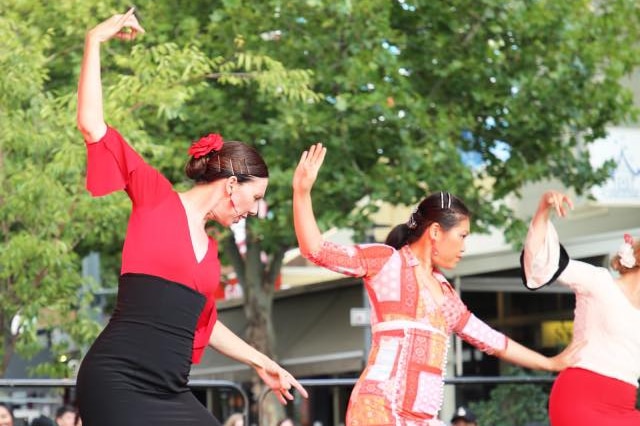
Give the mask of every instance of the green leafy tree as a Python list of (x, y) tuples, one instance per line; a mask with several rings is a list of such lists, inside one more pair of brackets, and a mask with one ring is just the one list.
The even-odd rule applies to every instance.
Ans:
[[(271, 214), (263, 221), (250, 221), (247, 240), (248, 254), (242, 258), (231, 243), (225, 247), (245, 288), (250, 340), (270, 354), (273, 347), (270, 313), (273, 287), (285, 251), (296, 244), (291, 229), (290, 174), (301, 152), (312, 142), (322, 141), (330, 150), (314, 194), (315, 212), (323, 229), (333, 226), (353, 228), (360, 237), (372, 226), (371, 216), (380, 200), (408, 205), (417, 202), (426, 192), (444, 189), (461, 196), (473, 210), (476, 229), (502, 228), (511, 240), (521, 239), (525, 224), (515, 216), (505, 199), (518, 195), (526, 183), (554, 178), (581, 195), (608, 176), (610, 164), (594, 170), (590, 165), (586, 145), (605, 134), (605, 126), (635, 117), (631, 95), (620, 82), (638, 63), (639, 10), (635, 1), (617, 0), (595, 6), (589, 1), (556, 2), (548, 1), (408, 1), (364, 0), (356, 2), (297, 2), (265, 1), (248, 8), (242, 1), (228, 1), (200, 20), (203, 50), (214, 52), (235, 48), (268, 55), (292, 67), (313, 70), (314, 89), (323, 99), (303, 104), (271, 103), (254, 90), (206, 92), (191, 105), (193, 118), (206, 112), (197, 123), (216, 123), (242, 140), (258, 141), (273, 174), (267, 197)], [(270, 262), (262, 264), (259, 253), (268, 252)]]
[[(8, 40), (0, 49), (0, 127), (0, 234), (4, 243), (0, 246), (0, 357), (0, 373), (4, 372), (12, 355), (16, 352), (26, 357), (32, 356), (47, 343), (38, 336), (62, 330), (62, 338), (53, 339), (52, 353), (62, 354), (94, 339), (101, 326), (95, 320), (97, 313), (90, 305), (93, 283), (80, 275), (80, 259), (91, 250), (103, 250), (108, 253), (119, 253), (129, 208), (125, 194), (93, 200), (84, 189), (85, 156), (80, 134), (75, 128), (75, 88), (86, 28), (96, 24), (93, 15), (108, 16), (115, 11), (106, 5), (92, 6), (75, 0), (47, 3), (16, 1), (7, 3), (0, 19), (0, 35)], [(309, 73), (303, 70), (286, 70), (282, 64), (268, 57), (249, 53), (226, 56), (209, 56), (195, 43), (177, 44), (150, 38), (147, 45), (112, 43), (105, 47), (104, 76), (106, 116), (132, 140), (137, 149), (154, 162), (159, 158), (170, 158), (178, 146), (164, 143), (172, 139), (171, 123), (183, 120), (184, 107), (202, 91), (218, 90), (225, 85), (241, 87), (253, 84), (257, 93), (276, 102), (280, 99), (290, 101), (315, 96), (308, 88)], [(44, 367), (39, 371), (56, 375), (68, 375), (67, 365), (55, 363)], [(150, 134), (165, 132), (169, 137), (151, 138)], [(189, 141), (181, 140), (181, 148), (188, 146)], [(276, 89), (274, 81), (285, 80)]]
[[(521, 383), (517, 384), (499, 384), (490, 393), (489, 400), (469, 403), (470, 407), (478, 417), (478, 424), (482, 425), (503, 426), (509, 426), (548, 425), (548, 386), (532, 383)], [(530, 376), (531, 373), (515, 367), (508, 370), (507, 374), (511, 376)]]
[[(407, 1), (370, 0), (329, 2), (318, 0), (244, 2), (240, 0), (175, 2), (142, 0), (137, 4), (147, 33), (139, 42), (105, 47), (104, 76), (107, 121), (119, 127), (141, 153), (179, 186), (185, 184), (182, 171), (188, 142), (212, 131), (257, 145), (270, 167), (271, 181), (267, 196), (269, 214), (265, 220), (248, 222), (247, 252), (243, 257), (229, 241), (222, 253), (233, 265), (245, 289), (249, 341), (274, 356), (270, 314), (274, 285), (285, 251), (295, 245), (291, 216), (290, 176), (302, 150), (315, 141), (323, 141), (330, 152), (313, 195), (320, 226), (350, 227), (363, 237), (380, 200), (411, 205), (429, 191), (444, 189), (461, 196), (474, 209), (476, 228), (502, 227), (512, 239), (523, 229), (504, 200), (528, 183), (554, 177), (580, 194), (607, 177), (607, 167), (592, 170), (584, 144), (604, 135), (606, 125), (633, 118), (632, 96), (621, 85), (621, 79), (638, 65), (638, 7), (633, 0), (613, 0), (593, 6), (591, 1)], [(43, 306), (56, 307), (54, 300), (71, 302), (82, 282), (77, 272), (78, 257), (90, 249), (117, 254), (128, 209), (124, 196), (89, 201), (82, 187), (83, 149), (74, 128), (73, 97), (85, 29), (120, 7), (114, 1), (97, 4), (68, 0), (40, 4), (34, 0), (9, 0), (0, 19), (5, 43), (0, 49), (2, 134), (0, 138), (3, 255), (0, 264), (2, 316), (9, 318), (34, 300), (33, 282), (15, 268), (42, 270), (35, 258), (38, 244), (64, 241), (54, 247), (65, 252), (56, 258), (63, 272), (75, 275), (66, 281), (49, 274), (53, 297), (39, 302), (23, 316), (31, 319)], [(27, 181), (54, 203), (43, 205), (34, 194), (10, 211), (6, 200), (25, 200), (19, 190)], [(29, 248), (8, 253), (19, 231), (37, 237)], [(3, 354), (11, 347), (6, 318)], [(51, 234), (62, 227), (73, 239)], [(23, 254), (17, 267), (7, 259)], [(56, 287), (69, 285), (67, 297)], [(30, 215), (33, 221), (8, 219)]]

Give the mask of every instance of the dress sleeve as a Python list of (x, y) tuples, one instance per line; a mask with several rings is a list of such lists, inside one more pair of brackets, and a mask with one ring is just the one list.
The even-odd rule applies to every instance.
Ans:
[(347, 245), (336, 244), (325, 240), (316, 252), (305, 255), (309, 260), (317, 265), (342, 274), (355, 277), (373, 276), (379, 272), (392, 255), (394, 251), (392, 247), (381, 244)]
[(523, 250), (520, 258), (521, 266), (521, 276), (524, 284), (528, 289), (535, 290), (551, 283), (556, 280), (565, 269), (569, 262), (569, 257), (566, 251), (559, 242), (557, 232), (551, 222), (547, 221), (546, 224), (537, 229), (532, 224), (529, 229)]
[(452, 325), (452, 331), (468, 343), (481, 350), (491, 355), (502, 352), (506, 349), (508, 340), (504, 334), (492, 328), (473, 314), (462, 301), (457, 294), (451, 294), (446, 300), (442, 308), (448, 323)]
[(96, 143), (86, 143), (87, 151), (87, 163), (86, 186), (90, 193), (95, 197), (105, 195), (121, 189), (125, 190), (135, 205), (142, 205), (152, 203), (171, 190), (172, 186), (169, 181), (156, 170), (145, 162), (142, 158), (126, 141), (115, 128), (108, 127), (106, 134)]
[(491, 355), (502, 352), (507, 348), (508, 339), (504, 334), (492, 328), (473, 314), (469, 312), (465, 321), (460, 324), (457, 334), (464, 340), (478, 349)]

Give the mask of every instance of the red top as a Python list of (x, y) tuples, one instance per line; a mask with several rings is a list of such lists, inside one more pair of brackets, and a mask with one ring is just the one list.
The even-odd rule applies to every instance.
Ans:
[(207, 299), (197, 324), (195, 332), (192, 359), (194, 363), (198, 363), (209, 340), (213, 326), (218, 318), (215, 303), (215, 293), (220, 281), (220, 267), (217, 242), (210, 236), (208, 249), (203, 259), (198, 262), (193, 249), (185, 210), (177, 192), (173, 190), (171, 183), (159, 172), (144, 161), (114, 128), (108, 127), (105, 135), (98, 143), (87, 143), (87, 188), (93, 196), (101, 196), (124, 188), (133, 203), (123, 250), (121, 273), (138, 273), (152, 275), (183, 284), (203, 294)]

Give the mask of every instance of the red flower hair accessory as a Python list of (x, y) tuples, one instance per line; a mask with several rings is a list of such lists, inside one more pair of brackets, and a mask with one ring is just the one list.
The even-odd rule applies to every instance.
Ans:
[(214, 135), (213, 133), (208, 135), (201, 138), (197, 141), (192, 144), (187, 153), (195, 158), (199, 158), (204, 156), (208, 154), (212, 151), (220, 151), (223, 145), (223, 139), (221, 135), (216, 133)]

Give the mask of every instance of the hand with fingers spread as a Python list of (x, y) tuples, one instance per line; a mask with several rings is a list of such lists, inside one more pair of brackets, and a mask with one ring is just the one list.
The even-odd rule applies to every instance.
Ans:
[(132, 7), (124, 14), (116, 14), (99, 24), (89, 31), (88, 37), (101, 43), (109, 40), (112, 38), (117, 38), (123, 40), (133, 40), (140, 33), (144, 33), (145, 31), (139, 23), (134, 13), (136, 9)]
[(304, 398), (308, 398), (308, 394), (302, 385), (287, 371), (275, 362), (269, 359), (267, 359), (264, 366), (255, 368), (257, 373), (267, 386), (269, 386), (278, 399), (282, 404), (286, 404), (288, 400), (293, 400), (294, 398), (291, 393), (291, 389), (294, 388), (298, 390)]
[(317, 178), (319, 170), (323, 163), (327, 149), (320, 143), (316, 143), (307, 150), (303, 152), (294, 173), (292, 185), (293, 187), (293, 204), (294, 226), (301, 253), (312, 253), (319, 249), (323, 242), (323, 238), (317, 224), (313, 210), (311, 195), (311, 190)]
[(326, 153), (326, 147), (323, 147), (322, 143), (316, 143), (307, 150), (303, 152), (295, 171), (293, 181), (293, 186), (294, 192), (304, 193), (306, 192), (310, 192), (317, 178), (319, 170), (323, 163)]

